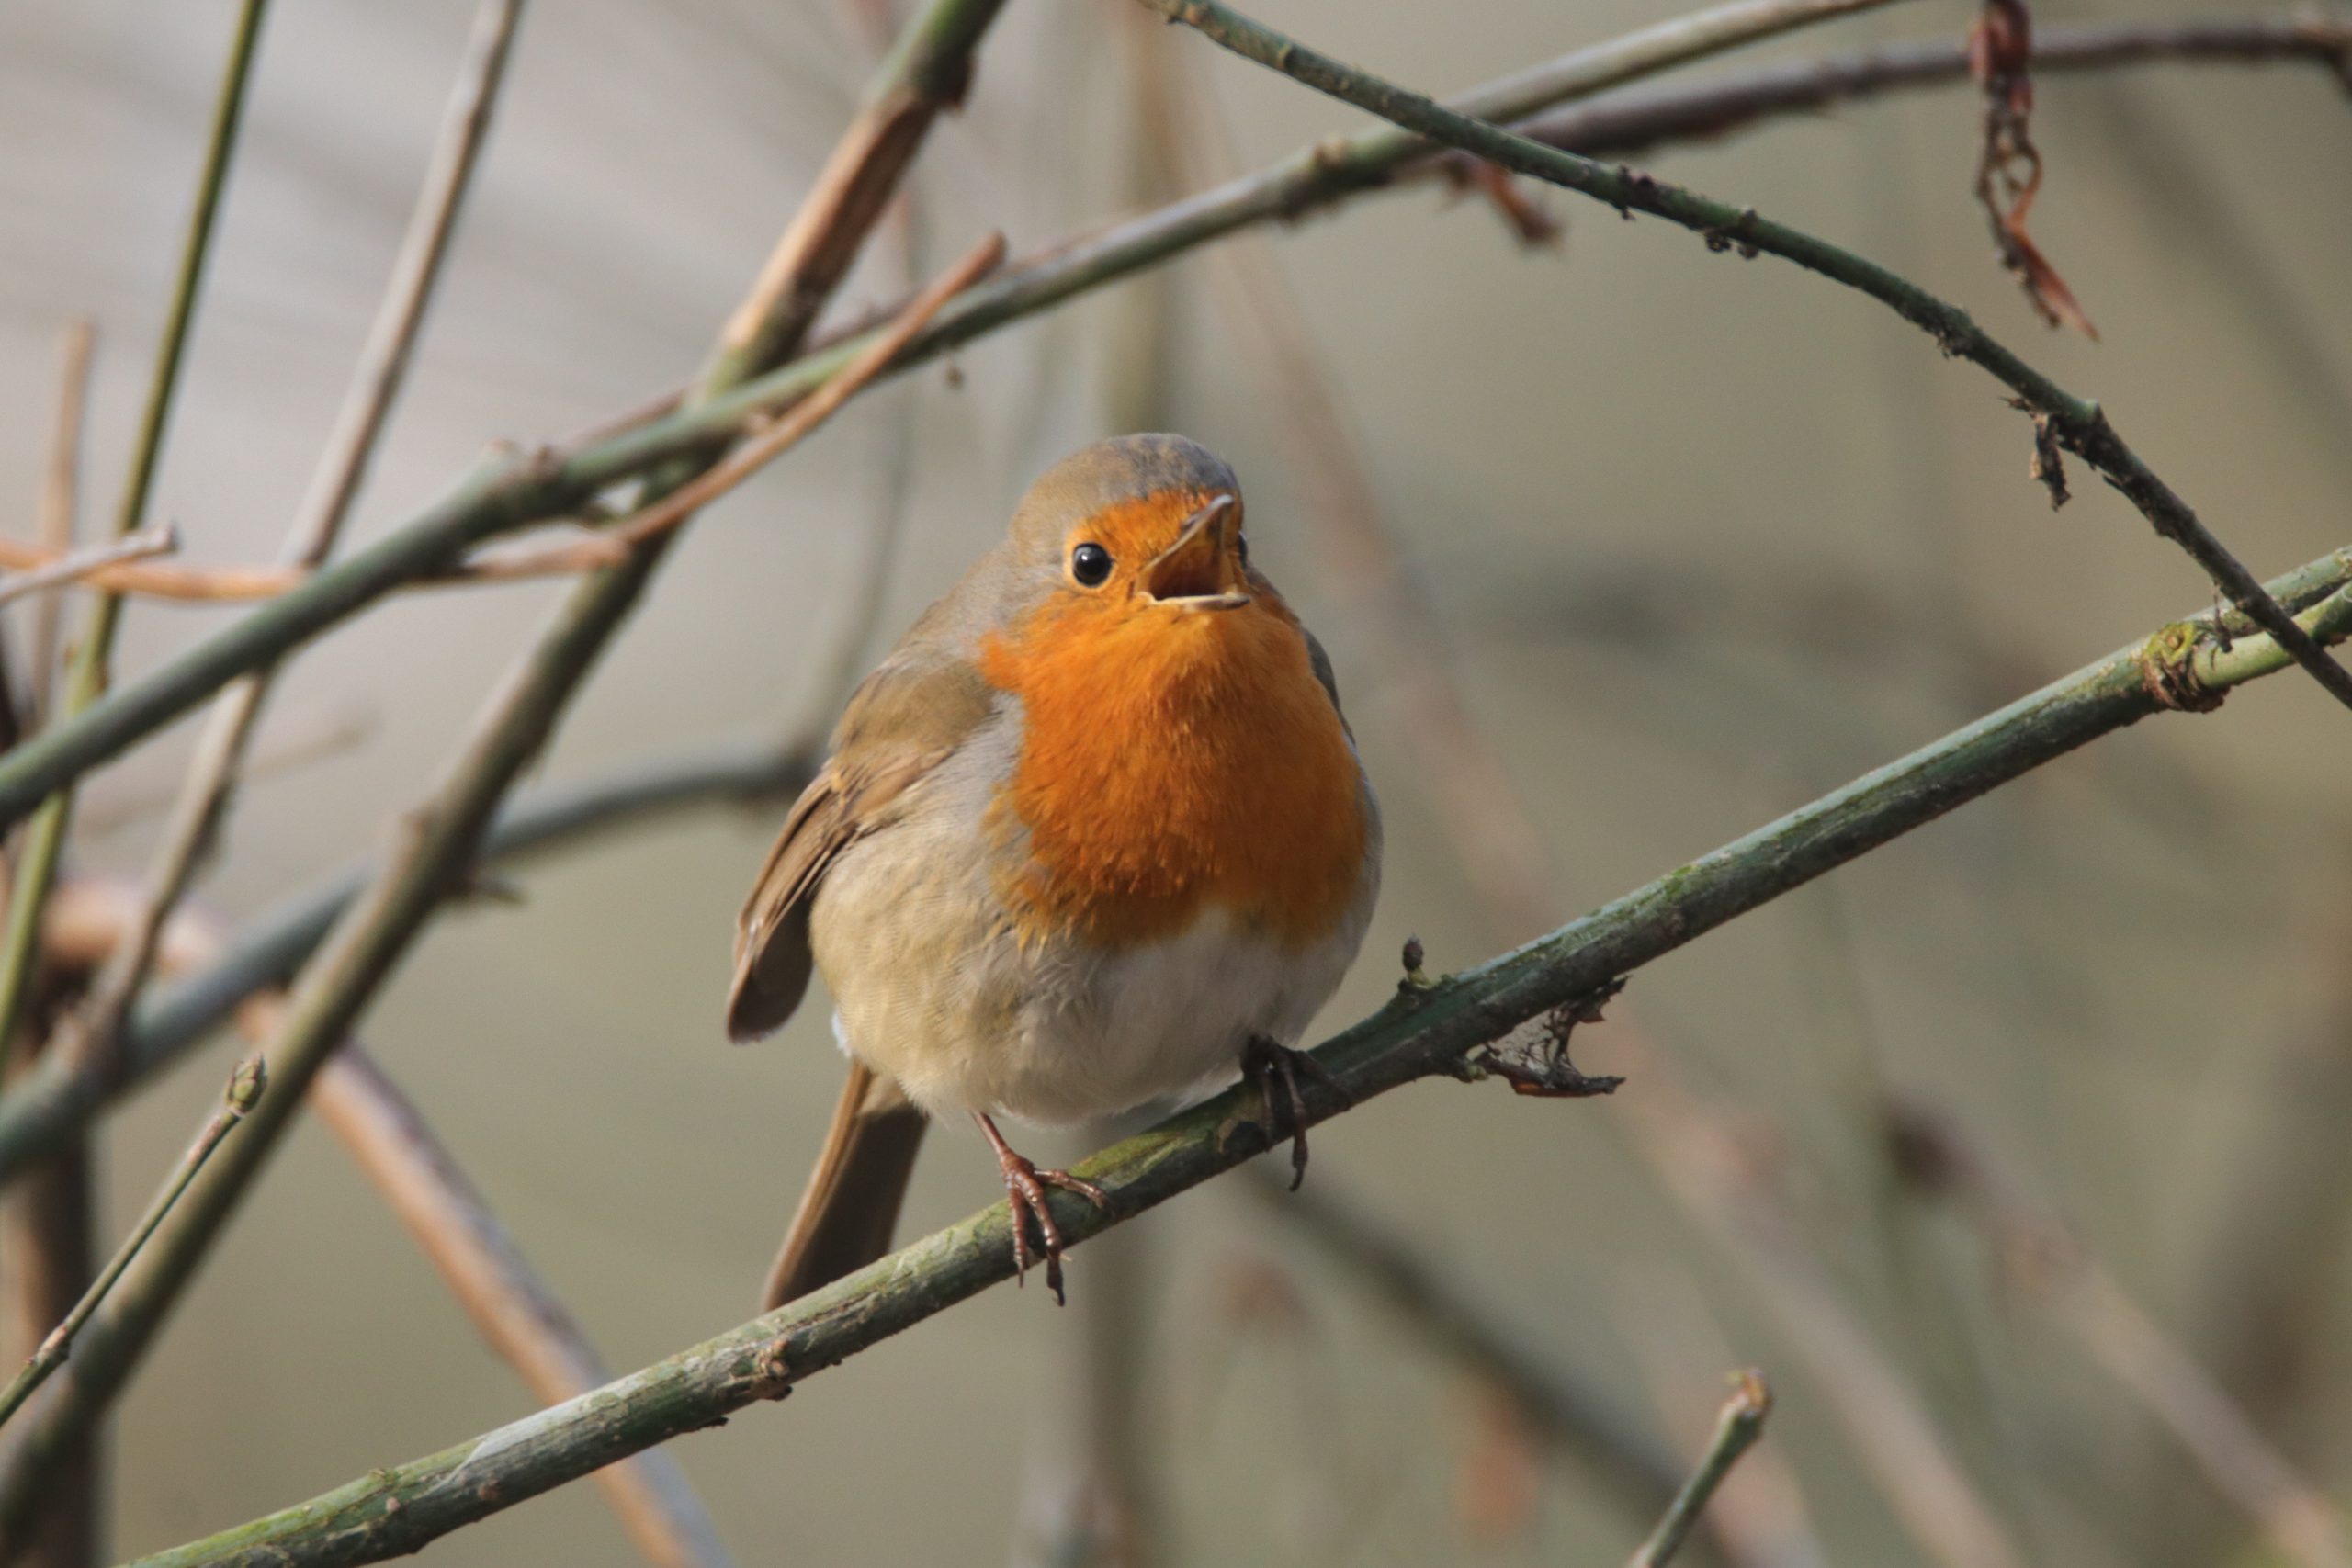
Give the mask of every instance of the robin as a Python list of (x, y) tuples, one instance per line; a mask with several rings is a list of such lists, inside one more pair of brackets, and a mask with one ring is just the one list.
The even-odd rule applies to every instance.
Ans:
[(1269, 1127), (1288, 1113), (1297, 1170), (1306, 1159), (1298, 1080), (1313, 1061), (1292, 1047), (1357, 953), (1377, 894), (1381, 841), (1378, 806), (1342, 716), (1327, 655), (1249, 558), (1238, 483), (1225, 462), (1182, 436), (1141, 434), (1093, 445), (1049, 468), (1018, 504), (1007, 536), (928, 610), (851, 697), (823, 767), (793, 807), (740, 917), (727, 1028), (739, 1043), (776, 1030), (799, 1005), (814, 964), (835, 999), (835, 1032), (852, 1065), (827, 1140), (765, 1290), (771, 1309), (885, 1254), (927, 1119), (969, 1114), (995, 1152), (1013, 1208), (1015, 1268), (1024, 1283), (1034, 1218), (1052, 1292), (1060, 1301), (1062, 1237), (1045, 1199), (1050, 1186), (1108, 1206), (1094, 1185), (1034, 1164), (1009, 1146), (995, 1120), (1067, 1125), (1205, 1090), (1243, 1069), (1264, 1095)]

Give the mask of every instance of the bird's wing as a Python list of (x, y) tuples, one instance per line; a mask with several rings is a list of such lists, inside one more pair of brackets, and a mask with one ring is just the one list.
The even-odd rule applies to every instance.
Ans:
[(1301, 626), (1300, 630), (1305, 638), (1314, 676), (1326, 693), (1345, 730), (1352, 737), (1338, 692), (1332, 663), (1326, 650), (1315, 636)]
[(957, 749), (991, 711), (996, 694), (968, 659), (903, 645), (859, 685), (836, 731), (831, 757), (795, 804), (740, 916), (727, 1017), (729, 1038), (743, 1042), (769, 1032), (787, 1020), (802, 999), (812, 964), (808, 919), (816, 892), (826, 872), (846, 847), (889, 820), (892, 804)]

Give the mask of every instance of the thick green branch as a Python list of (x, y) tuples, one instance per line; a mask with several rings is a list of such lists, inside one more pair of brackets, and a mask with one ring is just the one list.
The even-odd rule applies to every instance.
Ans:
[[(1528, 945), (1432, 986), (1405, 985), (1389, 1006), (1321, 1046), (1317, 1055), (1348, 1090), (1348, 1102), (1320, 1085), (1307, 1094), (1310, 1124), (1423, 1077), (1481, 1077), (1481, 1049), (1544, 1014), (2096, 738), (2169, 708), (2210, 708), (2232, 686), (2291, 662), (2271, 638), (2242, 635), (2222, 654), (2209, 616), (2175, 625), (1881, 769)], [(1010, 1213), (1001, 1202), (825, 1289), (592, 1393), (397, 1469), (381, 1470), (298, 1506), (142, 1561), (142, 1568), (195, 1568), (196, 1564), (286, 1568), (377, 1562), (403, 1552), (654, 1444), (714, 1424), (754, 1400), (780, 1398), (795, 1384), (1011, 1277)], [(1107, 1150), (1076, 1170), (1111, 1193), (1109, 1213), (1072, 1200), (1057, 1204), (1058, 1224), (1074, 1242), (1097, 1235), (1268, 1149), (1267, 1130), (1251, 1119), (1257, 1097), (1238, 1088)], [(2279, 601), (2300, 606), (2308, 635), (2331, 643), (2352, 632), (2352, 551), (2342, 551), (2267, 585)]]
[(1639, 209), (1698, 232), (1717, 252), (1771, 253), (1881, 301), (1935, 339), (1944, 351), (1980, 365), (2015, 392), (2046, 426), (2055, 444), (2081, 457), (2129, 499), (2157, 531), (2189, 554), (2222, 590), (2345, 705), (2352, 707), (2352, 673), (2321, 649), (2173, 491), (2120, 438), (2098, 403), (2069, 393), (1979, 328), (1967, 313), (1874, 263), (1799, 230), (1623, 166), (1613, 168), (1444, 107), (1434, 101), (1314, 51), (1213, 0), (1139, 0), (1142, 4), (1243, 56), (1404, 128), (1516, 172), (1572, 190), (1629, 213)]

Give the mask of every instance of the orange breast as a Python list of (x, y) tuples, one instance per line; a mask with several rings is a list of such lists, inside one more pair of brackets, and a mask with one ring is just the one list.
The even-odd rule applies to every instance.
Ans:
[(1211, 613), (1090, 599), (1052, 601), (983, 649), (981, 668), (990, 682), (1024, 702), (1023, 747), (1012, 785), (998, 806), (1027, 829), (1030, 854), (1001, 888), (1027, 939), (1067, 931), (1114, 946), (1175, 934), (1213, 906), (1294, 949), (1321, 939), (1339, 922), (1359, 888), (1368, 829), (1354, 756), (1331, 702), (1313, 675), (1303, 631), (1271, 590), (1239, 610)]

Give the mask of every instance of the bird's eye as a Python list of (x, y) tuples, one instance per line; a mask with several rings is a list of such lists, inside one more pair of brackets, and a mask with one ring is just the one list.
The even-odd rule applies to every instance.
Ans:
[(1081, 586), (1092, 588), (1101, 586), (1110, 576), (1114, 563), (1110, 553), (1098, 544), (1088, 542), (1075, 547), (1070, 558), (1070, 571), (1073, 578)]
[(1235, 543), (1238, 563), (1246, 571), (1250, 564), (1250, 552), (1246, 536), (1236, 535)]

